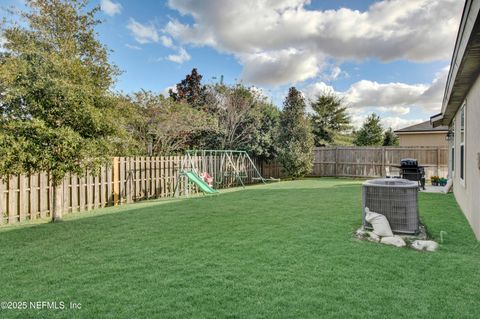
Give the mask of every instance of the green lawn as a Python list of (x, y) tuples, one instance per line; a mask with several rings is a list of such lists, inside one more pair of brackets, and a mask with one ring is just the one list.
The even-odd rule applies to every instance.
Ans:
[(116, 208), (109, 208), (95, 214), (69, 217), (64, 223), (16, 227), (0, 230), (0, 301), (60, 301), (81, 303), (81, 310), (0, 310), (0, 317), (93, 318), (279, 318), (480, 318), (480, 248), (452, 195), (420, 194), (420, 205), (422, 218), (432, 236), (438, 240), (441, 229), (449, 233), (437, 253), (430, 253), (354, 240), (352, 235), (361, 223), (361, 182), (343, 179), (309, 179), (302, 181), (284, 182), (223, 193), (219, 196), (195, 198), (172, 202), (147, 202)]

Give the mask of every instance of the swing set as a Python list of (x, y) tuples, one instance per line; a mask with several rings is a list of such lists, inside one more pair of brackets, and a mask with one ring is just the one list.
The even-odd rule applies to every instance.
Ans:
[(214, 194), (218, 193), (217, 188), (224, 186), (240, 185), (245, 188), (245, 179), (249, 178), (253, 181), (259, 181), (263, 183), (271, 181), (279, 181), (279, 179), (263, 177), (246, 151), (232, 150), (188, 150), (185, 153), (180, 165), (180, 176), (185, 178), (179, 178), (175, 187), (175, 195), (179, 195), (180, 185), (183, 179), (187, 195), (194, 184), (205, 194)]

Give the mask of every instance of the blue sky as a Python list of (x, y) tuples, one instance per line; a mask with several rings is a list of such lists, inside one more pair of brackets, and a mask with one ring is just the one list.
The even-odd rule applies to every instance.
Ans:
[[(98, 28), (100, 40), (113, 50), (111, 60), (123, 71), (114, 89), (128, 93), (142, 89), (163, 92), (185, 77), (194, 68), (198, 68), (207, 83), (223, 75), (226, 83), (241, 82), (259, 87), (280, 107), (288, 87), (294, 85), (301, 89), (310, 99), (323, 90), (332, 90), (345, 97), (353, 120), (358, 125), (371, 111), (380, 114), (385, 126), (401, 127), (423, 121), (440, 109), (441, 97), (461, 13), (462, 1), (452, 0), (383, 1), (331, 0), (306, 1), (302, 0), (259, 0), (231, 1), (205, 0), (201, 1), (187, 0), (152, 1), (103, 0), (91, 2), (91, 6), (102, 5), (99, 17), (105, 21)], [(23, 6), (20, 0), (2, 1), (4, 6)]]

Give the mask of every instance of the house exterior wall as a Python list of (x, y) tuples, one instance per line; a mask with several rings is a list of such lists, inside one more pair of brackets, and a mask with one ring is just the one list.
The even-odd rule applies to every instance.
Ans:
[(480, 239), (480, 126), (479, 122), (480, 118), (480, 77), (478, 77), (468, 94), (465, 101), (465, 139), (464, 143), (465, 147), (465, 177), (463, 181), (460, 177), (460, 152), (461, 134), (460, 130), (461, 124), (461, 107), (457, 112), (455, 117), (452, 122), (455, 128), (454, 142), (455, 151), (453, 179), (453, 187), (455, 196), (458, 203), (469, 222), (477, 238)]
[(399, 137), (399, 142), (400, 146), (427, 146), (448, 147), (448, 142), (446, 139), (446, 133), (408, 133), (407, 134), (403, 133), (402, 134), (398, 133), (397, 134)]

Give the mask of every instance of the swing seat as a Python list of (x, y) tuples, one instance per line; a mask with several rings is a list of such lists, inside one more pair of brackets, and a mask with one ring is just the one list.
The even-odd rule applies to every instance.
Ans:
[(276, 178), (270, 177), (271, 178), (257, 177), (252, 177), (252, 180), (259, 180), (263, 182), (280, 182), (281, 180), (280, 178)]
[(241, 174), (227, 173), (226, 171), (223, 176), (226, 177), (233, 177), (231, 176), (235, 177), (246, 178), (248, 177), (248, 175), (244, 173), (244, 174), (239, 173)]

